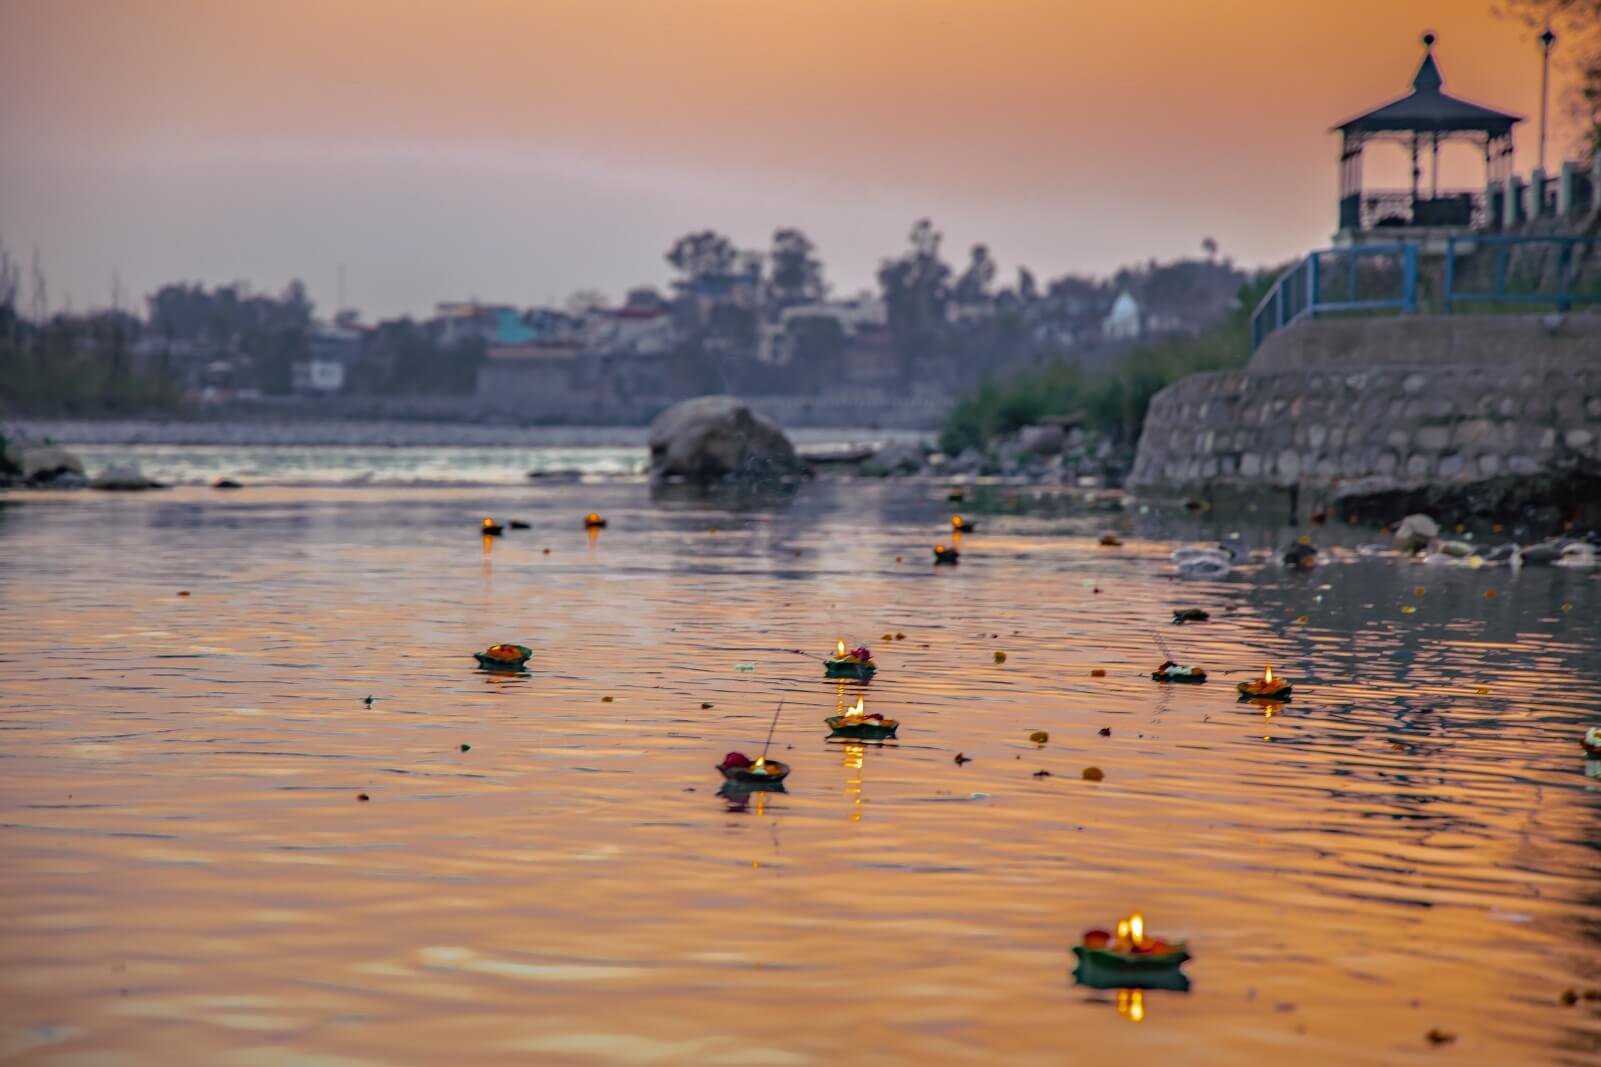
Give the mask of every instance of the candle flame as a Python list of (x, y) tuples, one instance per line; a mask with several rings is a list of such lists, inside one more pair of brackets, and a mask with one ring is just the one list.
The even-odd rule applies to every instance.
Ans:
[(766, 765), (765, 757), (759, 756), (755, 761), (752, 768), (756, 770), (761, 770), (765, 769), (765, 763)]
[(859, 718), (865, 716), (864, 698), (859, 697), (855, 705), (847, 710), (846, 715), (848, 717)]
[(586, 522), (591, 523), (597, 523), (600, 519), (599, 513), (591, 512), (586, 517)]
[(1130, 928), (1129, 920), (1124, 919), (1118, 921), (1116, 933), (1117, 940), (1124, 941), (1129, 938)]
[(935, 547), (935, 553), (944, 553), (947, 547), (942, 544), (937, 544)]
[(494, 522), (493, 518), (489, 517), (485, 517), (483, 520), (483, 526), (486, 528), (493, 526)]
[(1271, 683), (1273, 679), (1273, 675), (1270, 663), (1266, 666), (1263, 677), (1263, 683)]
[(846, 646), (842, 639), (837, 642), (837, 658), (843, 658), (846, 653)]
[(1128, 921), (1128, 925), (1131, 939), (1134, 945), (1139, 946), (1144, 942), (1144, 923), (1143, 916), (1139, 913), (1134, 913)]
[(953, 515), (951, 519), (951, 523), (953, 527), (959, 529), (964, 525), (964, 521), (960, 515)]

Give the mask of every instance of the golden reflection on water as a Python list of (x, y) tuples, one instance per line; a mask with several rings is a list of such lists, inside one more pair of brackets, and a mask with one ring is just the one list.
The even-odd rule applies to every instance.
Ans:
[[(1221, 583), (1170, 582), (1166, 543), (1131, 534), (1116, 554), (1096, 546), (1108, 516), (988, 516), (956, 569), (925, 565), (949, 515), (942, 492), (902, 486), (815, 484), (790, 508), (747, 514), (652, 509), (641, 486), (484, 490), (177, 491), (140, 497), (36, 495), (0, 513), (0, 1059), (62, 1064), (879, 1062), (1280, 1064), (1581, 1063), (1597, 1058), (1595, 1002), (1560, 1005), (1562, 990), (1601, 987), (1596, 840), (1601, 803), (1577, 740), (1601, 706), (1601, 582), (1559, 569), (1441, 570), (1414, 616), (1416, 571), (1329, 545), (1310, 575), (1249, 563)], [(1118, 1017), (1060, 977), (1077, 933), (1134, 902), (1192, 945), (1192, 992), (1119, 993)], [(827, 743), (828, 695), (842, 713), (852, 686), (819, 689), (816, 634), (906, 632), (877, 650), (872, 707), (903, 722), (896, 746)], [(726, 751), (760, 752), (777, 700), (787, 700), (771, 752), (793, 768), (784, 790), (724, 796), (714, 766)], [(1272, 658), (1296, 683), (1293, 706), (1240, 705), (1234, 687)], [(1188, 688), (1153, 684), (1153, 627), (1214, 680)], [(478, 671), (471, 653), (503, 640), (535, 647), (525, 674)], [(463, 532), (483, 514), (542, 516), (475, 553)], [(587, 551), (572, 517), (597, 506), (614, 519), (605, 556)], [(1165, 630), (1173, 607), (1208, 607), (1212, 622)], [(874, 819), (863, 820), (867, 759), (873, 760)], [(1427, 1048), (1430, 1027), (1460, 1035), (1450, 1048)]]

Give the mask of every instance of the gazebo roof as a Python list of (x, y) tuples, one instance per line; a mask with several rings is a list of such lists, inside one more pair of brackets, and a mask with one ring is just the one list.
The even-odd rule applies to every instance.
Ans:
[(1423, 40), (1428, 50), (1413, 80), (1411, 93), (1337, 125), (1333, 130), (1348, 134), (1395, 132), (1481, 132), (1494, 136), (1509, 134), (1514, 123), (1522, 121), (1522, 117), (1499, 111), (1448, 94), (1442, 91), (1443, 79), (1432, 52), (1434, 34), (1426, 34)]

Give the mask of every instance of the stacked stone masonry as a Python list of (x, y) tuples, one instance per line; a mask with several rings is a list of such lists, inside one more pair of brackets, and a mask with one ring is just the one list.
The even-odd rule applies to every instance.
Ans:
[(1328, 369), (1305, 369), (1285, 345), (1244, 370), (1195, 375), (1165, 389), (1152, 400), (1130, 484), (1136, 487), (1190, 488), (1208, 485), (1274, 486), (1360, 481), (1376, 487), (1453, 483), (1574, 468), (1601, 470), (1601, 331), (1553, 356), (1531, 343), (1497, 353), (1472, 353), (1473, 362), (1350, 362), (1329, 351), (1326, 331), (1310, 347)]

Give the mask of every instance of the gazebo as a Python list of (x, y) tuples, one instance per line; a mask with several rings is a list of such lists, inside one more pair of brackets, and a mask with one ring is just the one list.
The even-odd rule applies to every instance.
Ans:
[[(1493, 225), (1499, 216), (1499, 200), (1513, 165), (1513, 126), (1523, 119), (1444, 93), (1443, 79), (1433, 53), (1434, 33), (1423, 35), (1426, 52), (1407, 95), (1333, 127), (1341, 136), (1339, 227), (1342, 235), (1395, 228), (1469, 229)], [(1371, 142), (1395, 142), (1411, 150), (1411, 190), (1363, 191), (1362, 166), (1364, 148)], [(1439, 153), (1441, 144), (1453, 141), (1482, 146), (1485, 163), (1485, 192), (1442, 191), (1439, 187)], [(1420, 189), (1420, 156), (1426, 149), (1431, 157), (1431, 183), (1426, 193)]]

